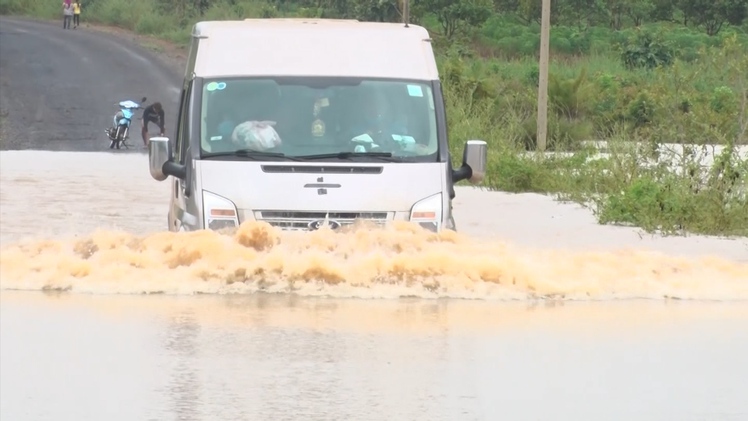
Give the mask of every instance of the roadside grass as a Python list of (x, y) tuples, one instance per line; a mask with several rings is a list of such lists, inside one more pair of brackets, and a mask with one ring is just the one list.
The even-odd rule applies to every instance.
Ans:
[[(666, 24), (646, 25), (640, 30), (613, 31), (596, 27), (581, 35), (561, 26), (552, 28), (553, 61), (551, 66), (548, 153), (536, 152), (537, 46), (537, 25), (520, 25), (496, 16), (467, 38), (446, 41), (436, 34), (434, 43), (444, 86), (453, 161), (459, 166), (465, 139), (482, 139), (490, 143), (485, 187), (495, 190), (548, 194), (589, 207), (600, 223), (638, 226), (649, 232), (748, 236), (748, 134), (748, 36), (744, 33), (726, 31), (718, 37), (706, 37)], [(185, 46), (195, 17), (182, 9), (164, 13), (150, 0), (88, 0), (81, 21), (115, 26)], [(284, 14), (260, 0), (238, 0), (232, 5), (216, 0), (199, 20), (280, 16)], [(61, 14), (56, 3), (43, 0), (0, 0), (0, 12), (55, 19)], [(659, 55), (667, 60), (648, 64), (645, 58)], [(590, 144), (589, 140), (605, 140), (604, 149)], [(709, 153), (710, 145), (722, 145), (720, 153)], [(630, 52), (643, 51), (640, 57)], [(422, 23), (429, 27), (428, 17)]]
[(151, 42), (139, 42), (142, 47), (147, 49), (158, 53), (163, 52), (163, 48), (159, 45)]
[(458, 165), (462, 155), (461, 139), (480, 138), (489, 139), (489, 151), (486, 184), (489, 188), (514, 193), (531, 192), (551, 195), (558, 199), (582, 204), (593, 212), (600, 223), (637, 226), (647, 231), (669, 235), (689, 233), (748, 237), (748, 147), (739, 147), (725, 138), (717, 151), (713, 145), (665, 144), (642, 139), (633, 134), (622, 124), (611, 128), (612, 134), (603, 146), (582, 142), (572, 151), (541, 153), (525, 149), (523, 128), (518, 118), (508, 112), (498, 118), (487, 102), (477, 104), (465, 98), (469, 91), (446, 84), (446, 98), (454, 165)]

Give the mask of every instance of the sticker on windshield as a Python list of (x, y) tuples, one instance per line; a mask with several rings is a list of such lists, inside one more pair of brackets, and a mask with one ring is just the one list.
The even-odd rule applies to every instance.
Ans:
[(421, 87), (417, 85), (409, 85), (407, 86), (409, 95), (413, 97), (423, 97), (423, 93)]
[(216, 89), (221, 90), (225, 89), (226, 87), (226, 83), (224, 82), (220, 82), (219, 84), (218, 82)]
[(216, 82), (210, 82), (206, 87), (207, 91), (211, 92), (217, 89), (219, 84)]

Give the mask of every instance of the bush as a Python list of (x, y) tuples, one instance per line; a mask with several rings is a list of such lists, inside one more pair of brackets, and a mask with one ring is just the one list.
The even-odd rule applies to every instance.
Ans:
[(634, 38), (630, 40), (624, 45), (622, 53), (622, 59), (626, 67), (630, 69), (640, 68), (651, 69), (672, 64), (673, 58), (673, 49), (668, 43), (664, 42), (660, 36), (647, 32), (639, 32)]

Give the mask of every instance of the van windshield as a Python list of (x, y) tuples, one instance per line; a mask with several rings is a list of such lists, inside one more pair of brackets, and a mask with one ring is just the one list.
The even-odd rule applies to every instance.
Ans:
[(204, 80), (201, 107), (201, 156), (206, 157), (214, 156), (275, 157), (304, 160), (374, 159), (385, 157), (395, 162), (434, 162), (438, 160), (439, 147), (434, 99), (430, 83), (426, 82), (307, 77), (303, 78), (256, 78), (216, 80)]

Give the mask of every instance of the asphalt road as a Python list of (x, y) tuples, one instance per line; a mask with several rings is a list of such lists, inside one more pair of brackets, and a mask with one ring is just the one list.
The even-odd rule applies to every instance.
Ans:
[[(108, 151), (109, 142), (103, 130), (111, 124), (119, 101), (127, 99), (138, 101), (145, 95), (149, 102), (160, 101), (165, 106), (167, 134), (172, 137), (182, 75), (156, 58), (155, 54), (131, 41), (112, 34), (80, 28), (76, 30), (64, 30), (61, 24), (1, 16), (0, 21), (0, 123), (2, 127), (0, 150)], [(136, 125), (129, 143), (141, 145), (139, 121)], [(138, 147), (130, 151), (144, 153), (145, 149)], [(127, 153), (123, 150), (112, 153)]]

